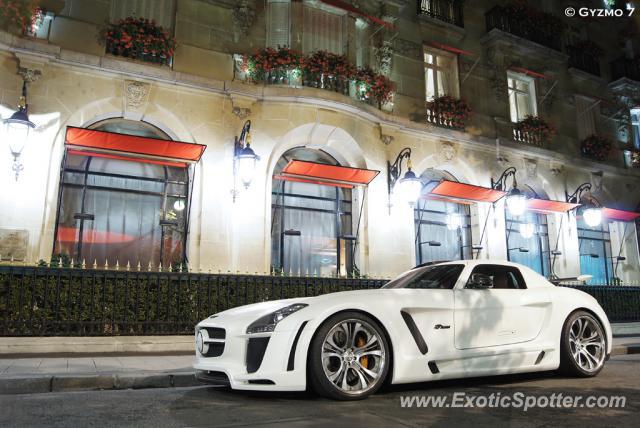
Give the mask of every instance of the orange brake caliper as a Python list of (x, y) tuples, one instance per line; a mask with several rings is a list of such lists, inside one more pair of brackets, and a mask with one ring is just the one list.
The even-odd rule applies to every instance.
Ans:
[[(363, 367), (368, 368), (368, 358), (367, 356), (363, 356), (360, 358), (360, 362)], [(362, 337), (360, 337), (355, 345), (359, 348), (363, 347), (366, 343), (365, 339)]]

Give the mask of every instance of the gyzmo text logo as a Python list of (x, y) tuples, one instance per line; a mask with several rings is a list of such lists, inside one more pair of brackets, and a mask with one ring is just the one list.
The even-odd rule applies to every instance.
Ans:
[[(614, 9), (592, 8), (583, 7), (577, 10), (577, 14), (581, 17), (622, 17), (626, 16), (629, 17), (633, 15), (635, 11), (635, 8), (629, 7), (626, 9)], [(568, 17), (572, 17), (576, 15), (576, 9), (572, 7), (567, 7), (565, 10), (565, 15)]]

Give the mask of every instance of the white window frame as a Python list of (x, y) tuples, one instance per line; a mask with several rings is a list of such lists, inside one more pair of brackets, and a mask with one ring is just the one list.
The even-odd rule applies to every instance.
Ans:
[[(455, 98), (460, 98), (460, 86), (458, 68), (458, 58), (456, 54), (424, 45), (423, 48), (423, 60), (425, 84), (425, 97), (427, 101), (431, 101), (435, 97), (439, 97), (445, 95), (449, 95)], [(454, 93), (447, 94), (443, 93), (439, 93), (438, 71), (442, 71), (447, 74), (450, 75), (454, 82), (453, 87)], [(428, 84), (427, 70), (433, 70), (434, 82), (433, 88), (435, 92), (432, 96), (427, 92)], [(438, 66), (438, 57), (443, 57), (451, 60), (451, 70), (447, 67)], [(426, 57), (427, 54), (433, 55), (435, 59), (435, 63), (433, 64), (427, 62)]]
[[(291, 43), (291, 0), (267, 0), (266, 23), (266, 46), (269, 47), (276, 48), (279, 46), (286, 46), (290, 47)], [(272, 4), (279, 4), (287, 4), (287, 27), (285, 31), (287, 32), (286, 39), (286, 43), (282, 43), (275, 40), (280, 38), (279, 37), (275, 37), (277, 33), (273, 30), (272, 25), (271, 8)]]
[[(575, 101), (576, 109), (576, 122), (578, 129), (577, 135), (580, 140), (597, 133), (598, 121), (599, 102), (592, 98), (581, 95), (575, 95), (576, 103)], [(586, 107), (585, 111), (579, 111), (578, 106), (579, 102), (583, 102)], [(586, 126), (581, 125), (587, 125), (592, 122), (592, 127), (591, 132), (585, 131)]]
[[(630, 119), (632, 135), (632, 143), (636, 149), (640, 149), (640, 107), (635, 107), (630, 110)], [(634, 115), (638, 119), (634, 121)]]
[[(535, 79), (532, 77), (524, 74), (511, 71), (507, 71), (507, 81), (509, 108), (511, 119), (511, 121), (515, 123), (523, 119), (527, 115), (521, 115), (518, 109), (518, 104), (516, 100), (514, 107), (510, 104), (513, 102), (511, 96), (512, 92), (528, 96), (529, 104), (530, 114), (537, 117), (537, 103), (536, 96)], [(523, 91), (509, 85), (509, 80), (511, 79), (524, 82), (528, 84), (528, 91)], [(516, 117), (513, 117), (511, 113), (513, 107), (515, 108), (516, 113)]]

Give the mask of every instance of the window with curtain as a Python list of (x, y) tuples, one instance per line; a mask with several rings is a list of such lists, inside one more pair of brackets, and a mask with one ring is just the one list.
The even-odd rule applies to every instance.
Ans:
[(451, 53), (431, 48), (432, 47), (424, 47), (425, 88), (426, 92), (426, 100), (430, 101), (434, 98), (447, 95), (457, 98), (459, 97), (457, 56)]
[[(414, 220), (416, 233), (415, 237), (416, 257), (416, 264), (447, 260), (460, 260), (472, 258), (471, 237), (471, 227), (470, 210), (468, 205), (429, 199), (420, 198), (414, 208)], [(420, 176), (424, 184), (423, 195), (427, 194), (444, 178), (455, 180), (447, 177), (440, 172), (433, 170), (428, 170)]]
[(605, 285), (610, 284), (613, 277), (613, 268), (609, 226), (607, 222), (603, 222), (601, 225), (594, 228), (589, 227), (580, 217), (577, 221), (580, 256), (580, 267), (582, 275), (593, 275), (592, 279), (587, 282), (591, 285)]
[(575, 96), (575, 102), (577, 119), (576, 124), (577, 122), (578, 139), (581, 140), (591, 135), (596, 134), (596, 113), (598, 110), (598, 105), (596, 101), (591, 98), (580, 96)]
[(175, 9), (175, 4), (176, 0), (112, 0), (111, 5), (111, 17), (112, 21), (126, 18), (130, 16), (142, 17), (154, 21), (159, 25), (166, 29), (173, 29)]
[(277, 48), (278, 47), (290, 46), (290, 38), (291, 4), (289, 0), (268, 0), (267, 7), (267, 47)]
[[(135, 268), (139, 263), (144, 269), (150, 264), (156, 268), (161, 262), (164, 267), (185, 263), (185, 246), (186, 240), (189, 186), (188, 169), (182, 167), (112, 158), (102, 154), (86, 155), (68, 151), (64, 158), (54, 254), (65, 254), (80, 263), (115, 266), (117, 262), (122, 268), (129, 264)], [(157, 136), (161, 131), (148, 131), (152, 127), (141, 123), (138, 129), (140, 136)], [(118, 127), (117, 121), (107, 121), (94, 129), (104, 130)], [(122, 120), (120, 127), (131, 128), (136, 123)]]
[(550, 277), (550, 257), (548, 227), (546, 215), (527, 211), (520, 216), (512, 216), (507, 208), (505, 210), (506, 224), (506, 235), (508, 260), (517, 263), (527, 266), (533, 270), (546, 277)]
[(640, 150), (640, 108), (635, 108), (630, 110), (630, 114), (632, 133), (632, 140), (635, 148)]
[(512, 122), (517, 122), (524, 119), (528, 115), (537, 115), (535, 87), (535, 83), (534, 79), (526, 75), (509, 71), (507, 75), (508, 93), (510, 108), (510, 117)]
[[(271, 258), (272, 270), (277, 273), (282, 272), (286, 274), (320, 276), (348, 275), (353, 273), (354, 267), (353, 255), (355, 242), (352, 235), (352, 189), (301, 182), (274, 179), (272, 190)], [(335, 159), (323, 151), (301, 147), (289, 150), (278, 160), (273, 176), (279, 175), (283, 168), (293, 159), (335, 165), (339, 165)]]
[(325, 10), (306, 3), (303, 6), (303, 38), (302, 42), (303, 48), (303, 52), (308, 53), (320, 50), (325, 50), (333, 53), (340, 54), (344, 54), (344, 14)]

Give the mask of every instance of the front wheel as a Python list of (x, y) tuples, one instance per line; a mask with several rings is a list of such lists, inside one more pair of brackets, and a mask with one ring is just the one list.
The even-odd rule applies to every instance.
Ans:
[(564, 324), (561, 341), (561, 371), (569, 375), (584, 377), (591, 377), (596, 375), (603, 369), (606, 353), (606, 339), (604, 330), (601, 324), (594, 316), (587, 312), (583, 311), (576, 311), (570, 315)]
[(356, 400), (365, 398), (374, 393), (381, 387), (388, 373), (391, 357), (387, 340), (382, 328), (375, 320), (358, 312), (343, 312), (333, 316), (320, 326), (311, 344), (309, 358), (309, 371), (310, 383), (318, 394), (329, 398), (341, 400)]

